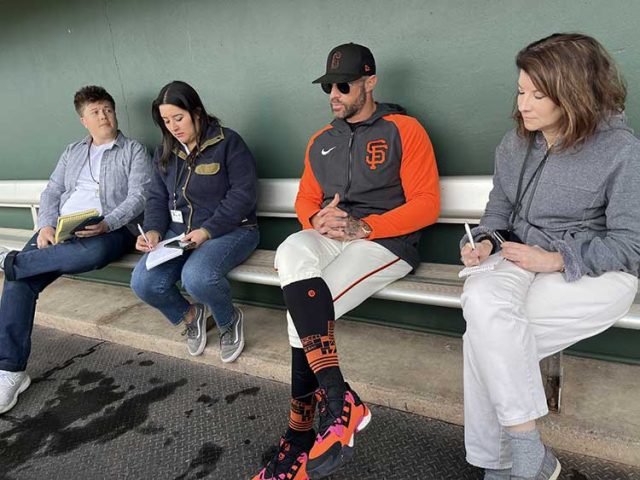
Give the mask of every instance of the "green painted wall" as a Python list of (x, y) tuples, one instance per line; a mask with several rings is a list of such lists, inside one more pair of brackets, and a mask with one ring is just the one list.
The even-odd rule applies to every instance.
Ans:
[(619, 62), (630, 86), (629, 113), (633, 126), (640, 128), (640, 39), (636, 24), (640, 14), (640, 2), (633, 0), (606, 2), (599, 0), (459, 0), (351, 1), (339, 0), (219, 0), (215, 1), (137, 0), (29, 0), (17, 1), (0, 0), (0, 103), (3, 113), (0, 117), (0, 179), (46, 178), (65, 144), (84, 133), (70, 105), (74, 90), (86, 83), (103, 84), (116, 98), (121, 126), (127, 133), (152, 146), (159, 139), (148, 114), (150, 102), (163, 84), (178, 77), (196, 86), (209, 108), (244, 136), (257, 156), (261, 177), (297, 177), (307, 138), (330, 118), (326, 95), (310, 82), (323, 71), (326, 55), (332, 46), (351, 40), (369, 45), (377, 58), (380, 80), (376, 98), (401, 103), (425, 123), (435, 145), (440, 169), (444, 175), (491, 173), (493, 148), (510, 125), (509, 114), (514, 95), (515, 70), (512, 62), (517, 51), (529, 42), (556, 31), (584, 31), (599, 38)]
[[(629, 84), (628, 116), (636, 130), (640, 129), (640, 36), (637, 29), (640, 7), (638, 0), (601, 1), (597, 0), (407, 0), (403, 1), (287, 0), (127, 0), (24, 0), (19, 2), (0, 0), (0, 179), (47, 179), (65, 145), (85, 134), (71, 105), (73, 92), (86, 83), (102, 84), (115, 96), (121, 129), (151, 147), (160, 139), (149, 115), (150, 103), (162, 85), (173, 79), (182, 79), (197, 87), (209, 109), (242, 134), (258, 159), (260, 177), (299, 177), (307, 138), (331, 119), (326, 94), (310, 82), (323, 72), (327, 52), (338, 43), (353, 41), (368, 45), (377, 57), (379, 80), (376, 99), (400, 103), (421, 120), (432, 137), (442, 175), (491, 174), (494, 147), (511, 124), (509, 117), (514, 98), (516, 73), (513, 60), (518, 50), (529, 42), (557, 31), (583, 31), (599, 38), (617, 60)], [(455, 262), (458, 227), (443, 225), (429, 228), (421, 247), (424, 260)], [(283, 236), (296, 228), (295, 222), (263, 221), (263, 247), (274, 247)], [(0, 208), (0, 226), (24, 228), (29, 216)], [(409, 326), (417, 324), (425, 314), (423, 307), (409, 306), (397, 322)], [(455, 317), (460, 326), (460, 312), (435, 310), (426, 313), (433, 318)], [(619, 342), (598, 337), (597, 349), (606, 344), (613, 350), (623, 350)], [(365, 307), (357, 316), (376, 320), (374, 307)], [(245, 289), (237, 294), (247, 297)]]

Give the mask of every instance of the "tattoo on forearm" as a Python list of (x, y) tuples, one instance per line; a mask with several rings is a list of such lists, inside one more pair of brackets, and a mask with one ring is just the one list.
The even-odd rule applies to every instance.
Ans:
[(358, 237), (358, 234), (362, 232), (362, 224), (361, 220), (355, 218), (350, 215), (347, 219), (347, 224), (344, 231), (346, 239), (354, 239)]

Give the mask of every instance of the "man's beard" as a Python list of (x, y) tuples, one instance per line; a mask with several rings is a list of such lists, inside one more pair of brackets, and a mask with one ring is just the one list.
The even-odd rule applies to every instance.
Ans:
[(356, 115), (361, 111), (364, 106), (366, 102), (366, 93), (363, 87), (359, 96), (355, 99), (353, 103), (348, 105), (343, 103), (342, 104), (344, 107), (344, 115), (336, 115), (336, 118), (340, 118), (346, 121)]

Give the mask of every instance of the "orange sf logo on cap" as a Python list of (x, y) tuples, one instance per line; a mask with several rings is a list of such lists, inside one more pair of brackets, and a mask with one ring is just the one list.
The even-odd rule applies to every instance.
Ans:
[(342, 52), (338, 51), (333, 54), (331, 61), (331, 69), (335, 69), (339, 68), (341, 57), (342, 59)]
[(388, 145), (385, 139), (379, 139), (368, 142), (366, 147), (368, 154), (365, 160), (369, 166), (371, 170), (377, 169), (377, 165), (383, 164), (386, 159), (386, 152), (388, 149)]

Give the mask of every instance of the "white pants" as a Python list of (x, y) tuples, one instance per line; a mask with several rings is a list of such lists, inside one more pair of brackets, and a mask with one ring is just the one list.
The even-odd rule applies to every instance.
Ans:
[(599, 277), (583, 277), (575, 282), (567, 283), (560, 273), (531, 273), (505, 260), (494, 271), (476, 274), (467, 278), (462, 297), (463, 314), (468, 326), (463, 338), (464, 378), (465, 443), (468, 463), (484, 468), (502, 469), (511, 467), (511, 454), (509, 441), (505, 437), (503, 427), (518, 425), (546, 415), (548, 410), (538, 361), (579, 341), (604, 331), (627, 313), (637, 292), (638, 280), (635, 276), (620, 272), (609, 272)]
[[(356, 240), (346, 242), (330, 239), (313, 230), (304, 230), (291, 235), (278, 247), (275, 258), (275, 267), (278, 271), (281, 287), (297, 281), (318, 277), (322, 277), (330, 289), (334, 302), (335, 319), (337, 319), (360, 304), (374, 293), (396, 280), (403, 277), (411, 271), (411, 266), (384, 247), (374, 242), (366, 240)], [(302, 344), (289, 313), (287, 313), (289, 342), (292, 347), (302, 348)]]

